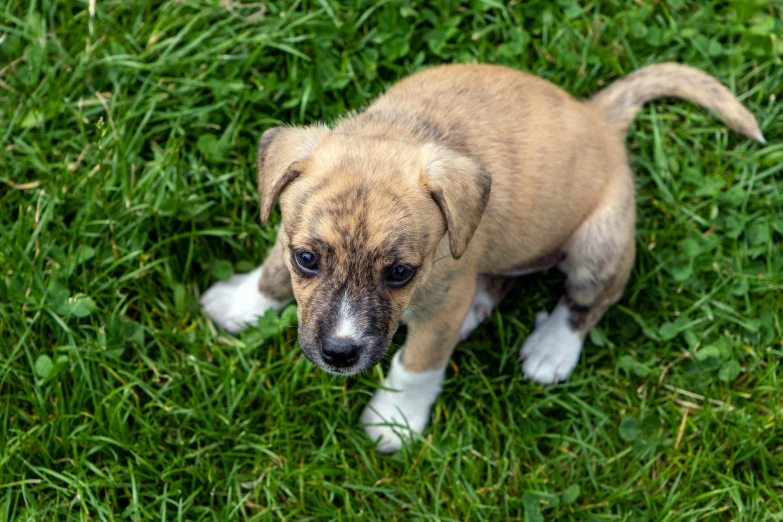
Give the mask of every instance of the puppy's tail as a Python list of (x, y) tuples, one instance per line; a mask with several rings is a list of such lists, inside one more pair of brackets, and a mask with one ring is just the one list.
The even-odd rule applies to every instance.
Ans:
[(621, 133), (625, 133), (642, 105), (649, 101), (664, 97), (676, 97), (685, 99), (700, 105), (720, 115), (729, 127), (765, 145), (766, 141), (754, 117), (727, 88), (722, 85), (713, 77), (697, 69), (674, 63), (667, 63), (648, 66), (621, 79), (599, 92), (587, 102), (602, 112)]

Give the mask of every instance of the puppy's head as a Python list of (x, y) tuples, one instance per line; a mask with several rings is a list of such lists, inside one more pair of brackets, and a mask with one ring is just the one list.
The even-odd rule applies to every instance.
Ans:
[(266, 222), (279, 195), (283, 225), (281, 237), (298, 307), (300, 347), (308, 358), (323, 369), (334, 373), (351, 374), (368, 369), (382, 359), (414, 291), (424, 283), (432, 270), (436, 248), (447, 231), (450, 251), (454, 259), (463, 256), (488, 201), (491, 178), (475, 161), (436, 145), (415, 146), (399, 142), (339, 134), (321, 126), (301, 128), (279, 127), (268, 130), (261, 138), (258, 156), (258, 181), (262, 221)]

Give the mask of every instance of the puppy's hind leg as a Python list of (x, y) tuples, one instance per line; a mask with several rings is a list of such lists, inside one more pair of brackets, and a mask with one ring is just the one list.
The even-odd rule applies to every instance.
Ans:
[(485, 275), (481, 275), (477, 277), (476, 290), (470, 308), (461, 325), (459, 341), (461, 342), (468, 338), (471, 332), (490, 316), (495, 307), (503, 300), (516, 284), (516, 279), (511, 277)]
[(551, 313), (541, 312), (537, 314), (535, 328), (522, 347), (520, 355), (523, 373), (530, 379), (545, 385), (565, 380), (578, 362), (585, 337), (610, 306), (619, 300), (630, 275), (635, 253), (634, 235), (635, 225), (635, 212), (633, 182), (629, 170), (625, 167), (611, 181), (604, 194), (603, 201), (583, 223), (565, 245), (565, 259), (558, 266), (567, 276), (565, 293)]
[(283, 258), (283, 248), (278, 240), (264, 263), (250, 273), (234, 275), (226, 281), (215, 283), (202, 296), (200, 302), (204, 311), (218, 326), (231, 333), (236, 334), (255, 324), (258, 318), (271, 308), (278, 312), (294, 299), (289, 272)]

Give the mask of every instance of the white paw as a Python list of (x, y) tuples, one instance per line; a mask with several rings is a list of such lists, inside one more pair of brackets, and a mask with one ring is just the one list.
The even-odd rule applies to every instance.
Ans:
[(567, 307), (558, 305), (551, 315), (545, 312), (539, 312), (536, 316), (536, 328), (526, 340), (521, 350), (520, 355), (524, 375), (531, 380), (544, 384), (550, 384), (564, 381), (571, 373), (578, 362), (582, 346), (582, 341), (577, 333), (573, 331), (568, 321), (569, 311)]
[[(412, 432), (421, 434), (426, 426), (426, 421), (417, 429), (412, 424), (401, 419), (398, 412), (385, 408), (379, 403), (366, 408), (363, 413), (361, 419), (364, 431), (372, 441), (376, 442), (376, 451), (380, 453), (392, 453), (398, 451), (406, 441), (412, 437)], [(385, 402), (381, 399), (375, 402)]]
[(472, 305), (460, 328), (459, 343), (467, 339), (472, 331), (479, 326), (482, 322), (488, 318), (491, 313), (492, 309), (481, 305)]
[(391, 453), (400, 449), (404, 443), (412, 438), (414, 434), (422, 434), (428, 423), (431, 409), (440, 392), (446, 369), (423, 372), (417, 374), (406, 371), (399, 362), (401, 350), (393, 358), (391, 367), (383, 385), (387, 389), (378, 390), (373, 397), (361, 416), (361, 421), (365, 432), (373, 441), (377, 441), (376, 450), (382, 453)]
[(461, 325), (459, 341), (461, 342), (468, 338), (471, 332), (490, 316), (493, 310), (499, 301), (487, 291), (486, 284), (486, 280), (484, 276), (479, 276), (475, 294), (469, 310)]
[(200, 302), (205, 313), (219, 326), (230, 333), (235, 334), (244, 330), (250, 325), (254, 325), (259, 317), (271, 308), (278, 312), (284, 308), (288, 303), (267, 298), (260, 292), (258, 285), (262, 271), (262, 265), (249, 273), (235, 275), (226, 281), (213, 284), (201, 297)]

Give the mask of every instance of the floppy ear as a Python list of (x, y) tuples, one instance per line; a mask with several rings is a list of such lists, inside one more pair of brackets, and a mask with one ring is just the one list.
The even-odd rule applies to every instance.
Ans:
[(268, 221), (277, 198), (284, 188), (292, 181), (301, 174), (301, 168), (303, 164), (312, 154), (320, 143), (330, 132), (327, 126), (320, 125), (305, 127), (290, 127), (280, 126), (271, 128), (264, 132), (260, 140), (257, 155), (257, 180), (260, 199), (260, 216), (263, 223)]
[(425, 183), (443, 215), (449, 237), (449, 246), (453, 258), (458, 259), (463, 255), (480, 221), (489, 199), (491, 184), (491, 175), (474, 160), (446, 148), (431, 144), (427, 144), (421, 149), (425, 167)]

